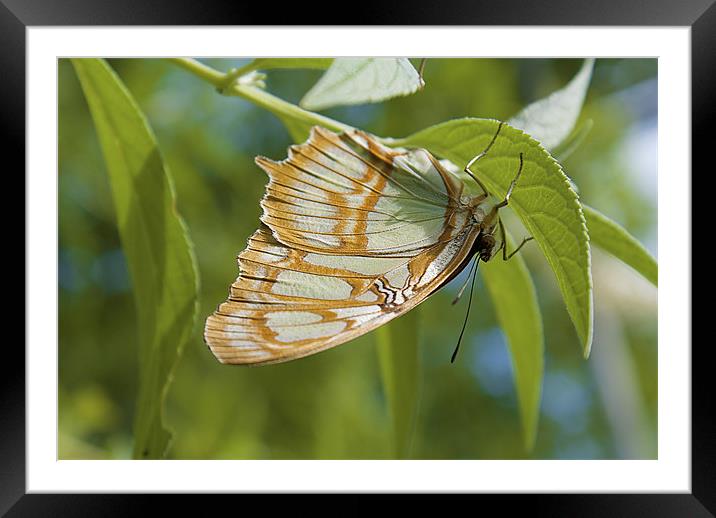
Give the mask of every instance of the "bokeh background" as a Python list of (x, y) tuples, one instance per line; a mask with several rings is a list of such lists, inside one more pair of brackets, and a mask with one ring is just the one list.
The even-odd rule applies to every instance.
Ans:
[[(199, 316), (194, 336), (185, 347), (167, 398), (166, 420), (175, 433), (169, 459), (374, 459), (391, 457), (390, 426), (372, 333), (321, 354), (285, 364), (251, 369), (219, 365), (202, 341), (203, 321), (227, 295), (228, 286), (239, 273), (235, 258), (259, 223), (260, 203), (267, 177), (252, 161), (259, 154), (282, 160), (292, 141), (276, 117), (242, 99), (219, 96), (211, 86), (165, 61), (153, 59), (109, 60), (147, 115), (176, 185), (178, 209), (188, 225), (197, 256), (201, 286)], [(536, 246), (526, 246), (522, 252), (533, 275), (543, 316), (546, 354), (540, 419), (535, 450), (524, 450), (509, 356), (487, 292), (479, 276), (467, 333), (456, 364), (449, 362), (464, 316), (464, 306), (449, 305), (463, 275), (420, 306), (422, 387), (411, 457), (430, 459), (628, 459), (657, 457), (657, 290), (633, 270), (598, 250), (593, 250), (595, 331), (591, 357), (585, 361), (553, 275)], [(87, 106), (70, 62), (58, 61), (59, 160), (59, 458), (131, 459), (132, 427), (138, 379), (137, 331), (130, 281), (118, 235), (106, 170)], [(562, 165), (578, 187), (582, 200), (619, 222), (657, 256), (657, 63), (655, 59), (597, 59), (582, 118), (594, 119), (594, 127), (581, 146)], [(467, 116), (509, 119), (527, 104), (565, 85), (580, 67), (580, 59), (429, 59), (425, 71), (426, 88), (417, 94), (379, 104), (326, 110), (331, 117), (382, 136), (401, 137), (438, 122)], [(320, 76), (322, 71), (280, 70), (268, 72), (267, 90), (295, 104)], [(249, 60), (214, 59), (206, 62), (223, 71)]]

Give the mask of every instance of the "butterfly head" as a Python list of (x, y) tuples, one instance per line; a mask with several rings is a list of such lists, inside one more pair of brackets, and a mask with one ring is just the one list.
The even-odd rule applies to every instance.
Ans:
[(483, 201), (472, 208), (473, 217), (476, 224), (480, 225), (481, 229), (473, 248), (474, 253), (478, 254), (481, 261), (489, 261), (499, 249), (498, 241), (495, 235), (497, 231), (499, 222), (498, 207), (486, 201)]
[(494, 235), (494, 232), (488, 233), (483, 231), (479, 235), (475, 247), (476, 253), (478, 254), (481, 261), (486, 262), (490, 260), (494, 255), (497, 249), (497, 241)]

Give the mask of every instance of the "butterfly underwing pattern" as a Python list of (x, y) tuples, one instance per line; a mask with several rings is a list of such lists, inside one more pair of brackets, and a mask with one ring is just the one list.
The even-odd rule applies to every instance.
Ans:
[(494, 237), (499, 221), (496, 205), (490, 202), (487, 194), (464, 195), (464, 183), (424, 149), (391, 149), (381, 144), (375, 137), (356, 129), (339, 134), (314, 126), (306, 143), (290, 147), (287, 159), (277, 162), (260, 156), (255, 161), (271, 178), (262, 201), (261, 224), (238, 257), (240, 274), (230, 288), (229, 298), (206, 320), (204, 338), (213, 353), (221, 363), (259, 365), (290, 361), (334, 347), (364, 334), (412, 309), (458, 274), (474, 255), (488, 261), (499, 247)]

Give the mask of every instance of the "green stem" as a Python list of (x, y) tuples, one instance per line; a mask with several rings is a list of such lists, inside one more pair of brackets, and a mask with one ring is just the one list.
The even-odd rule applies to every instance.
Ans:
[(203, 64), (196, 60), (188, 58), (169, 58), (168, 61), (177, 65), (185, 69), (200, 78), (212, 84), (218, 88), (226, 78), (226, 74), (225, 74)]
[(179, 66), (203, 80), (215, 86), (220, 93), (237, 96), (249, 101), (256, 105), (265, 109), (280, 117), (286, 117), (338, 131), (346, 131), (352, 128), (348, 125), (313, 112), (305, 110), (295, 105), (270, 94), (259, 88), (248, 85), (241, 85), (236, 82), (237, 77), (235, 72), (227, 74), (220, 72), (191, 58), (170, 58), (169, 61)]

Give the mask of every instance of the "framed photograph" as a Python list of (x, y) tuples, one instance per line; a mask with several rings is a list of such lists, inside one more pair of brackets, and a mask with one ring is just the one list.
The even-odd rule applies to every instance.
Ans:
[(403, 26), (216, 26), (210, 12), (152, 7), (136, 19), (117, 7), (95, 5), (61, 12), (20, 5), (0, 8), (7, 80), (3, 107), (18, 151), (26, 131), (26, 378), (9, 378), (0, 509), (12, 515), (70, 512), (67, 493), (96, 493), (70, 501), (73, 514), (82, 509), (122, 510), (114, 493), (532, 493), (546, 514), (629, 514), (709, 516), (715, 510), (712, 405), (707, 399), (705, 350), (691, 341), (691, 170), (706, 157), (705, 129), (713, 110), (715, 8), (706, 2), (638, 14), (626, 2), (617, 21), (609, 10), (554, 3), (537, 16), (515, 6), (460, 18), (444, 13)]

